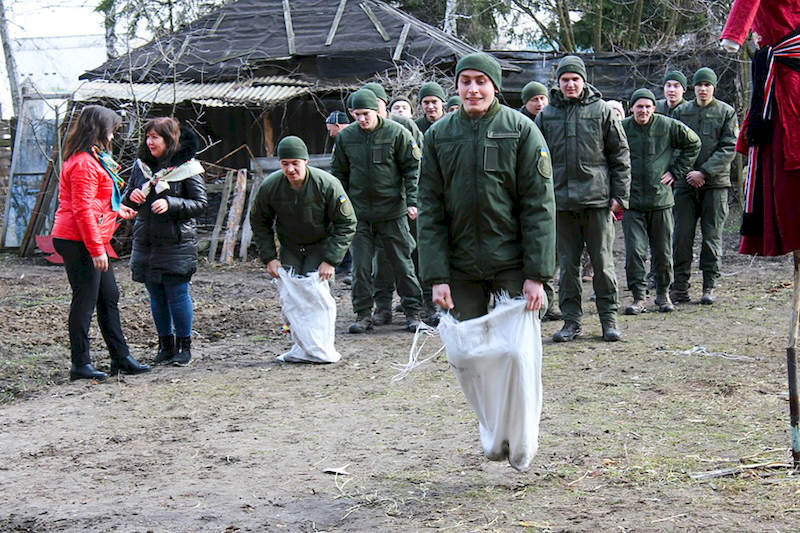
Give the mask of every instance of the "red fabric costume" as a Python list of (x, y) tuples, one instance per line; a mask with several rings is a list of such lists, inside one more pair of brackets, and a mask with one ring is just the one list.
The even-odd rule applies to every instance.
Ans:
[[(763, 172), (763, 234), (759, 236), (751, 235), (742, 236), (738, 253), (768, 256), (782, 255), (800, 249), (800, 150), (800, 73), (777, 62), (774, 95), (773, 132), (771, 145), (764, 147), (759, 154), (761, 168)], [(800, 25), (800, 0), (735, 0), (721, 37), (742, 44), (751, 28), (757, 36), (756, 43), (759, 47), (775, 44)], [(737, 151), (746, 154), (748, 148), (745, 135), (746, 126), (745, 122), (737, 144)]]

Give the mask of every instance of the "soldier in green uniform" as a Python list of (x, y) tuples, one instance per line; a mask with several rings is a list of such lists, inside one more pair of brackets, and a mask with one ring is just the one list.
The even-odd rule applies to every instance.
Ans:
[[(536, 115), (549, 103), (548, 91), (544, 85), (533, 80), (524, 86), (521, 93), (521, 97), (523, 104), (518, 111), (533, 121)], [(542, 321), (547, 321), (562, 320), (562, 315), (555, 294), (554, 282), (552, 279), (543, 285), (548, 301), (548, 307), (542, 318)]]
[(678, 107), (672, 115), (697, 133), (703, 143), (700, 152), (691, 170), (683, 177), (676, 177), (674, 214), (675, 224), (673, 257), (674, 261), (674, 280), (670, 295), (674, 302), (687, 302), (691, 300), (688, 293), (693, 255), (692, 249), (698, 220), (701, 228), (702, 240), (699, 265), (703, 275), (703, 291), (700, 303), (709, 305), (714, 303), (713, 289), (720, 274), (722, 251), (722, 230), (728, 211), (728, 190), (731, 186), (730, 173), (738, 131), (738, 122), (734, 109), (729, 105), (714, 98), (714, 90), (717, 83), (717, 75), (709, 68), (705, 67), (698, 70), (693, 77), (695, 99)]
[(612, 252), (614, 237), (613, 212), (627, 205), (630, 183), (630, 159), (627, 139), (621, 123), (612, 110), (602, 99), (598, 90), (586, 82), (586, 70), (583, 62), (578, 56), (565, 56), (558, 64), (556, 75), (559, 87), (551, 89), (550, 102), (536, 117), (535, 121), (542, 132), (552, 153), (556, 204), (557, 248), (560, 269), (559, 302), (565, 325), (552, 337), (555, 342), (571, 341), (580, 334), (582, 313), (580, 268), (582, 251), (585, 243), (594, 269), (593, 284), (604, 341), (618, 341), (621, 336), (616, 324), (618, 305), (617, 284)]
[[(265, 178), (259, 187), (251, 209), (250, 219), (254, 240), (259, 250), (260, 258), (267, 266), (269, 274), (277, 278), (280, 266), (293, 269), (296, 274), (304, 275), (317, 270), (321, 279), (326, 280), (333, 276), (335, 267), (341, 262), (356, 231), (356, 218), (352, 205), (339, 180), (325, 171), (307, 165), (308, 153), (305, 143), (299, 137), (289, 136), (279, 142), (277, 152), (281, 165), (281, 170), (274, 172)], [(276, 252), (275, 231), (280, 242), (280, 255)]]
[(427, 82), (422, 85), (418, 92), (418, 98), (423, 111), (423, 116), (417, 119), (416, 123), (423, 135), (431, 125), (443, 117), (445, 113), (445, 104), (447, 99), (443, 89), (437, 82)]
[(351, 246), (354, 278), (352, 288), (353, 308), (358, 318), (349, 328), (350, 333), (362, 333), (372, 328), (373, 294), (372, 266), (376, 243), (380, 242), (392, 267), (400, 296), (403, 298), (407, 329), (414, 332), (418, 326), (421, 307), (421, 288), (415, 275), (411, 257), (413, 241), (409, 232), (408, 218), (417, 219), (417, 183), (421, 153), (408, 131), (398, 124), (378, 115), (378, 99), (372, 91), (363, 88), (352, 95), (352, 104), (358, 125), (349, 127), (340, 133), (332, 160), (332, 172), (343, 184), (353, 203), (358, 221), (356, 233)]
[(458, 95), (453, 95), (448, 98), (445, 106), (448, 113), (459, 110), (462, 102)]
[(676, 70), (666, 72), (664, 79), (663, 91), (665, 98), (656, 101), (656, 113), (672, 117), (675, 110), (682, 104), (686, 103), (684, 96), (687, 84), (687, 80), (684, 74)]
[(525, 85), (521, 91), (522, 107), (518, 110), (533, 121), (536, 115), (549, 103), (548, 92), (546, 86), (536, 81), (532, 81)]
[[(396, 285), (395, 276), (390, 262), (387, 258), (381, 242), (376, 242), (375, 255), (373, 266), (373, 281), (375, 311), (372, 318), (374, 325), (385, 325), (392, 323), (392, 302)], [(423, 134), (412, 119), (395, 113), (390, 114), (387, 110), (388, 95), (382, 86), (376, 82), (371, 82), (366, 84), (361, 88), (371, 90), (378, 99), (378, 115), (384, 119), (388, 119), (401, 125), (411, 133), (417, 146), (421, 149), (423, 138)], [(413, 220), (408, 222), (413, 239), (416, 234), (416, 224)], [(416, 255), (414, 251), (412, 258)]]
[(685, 176), (694, 163), (702, 145), (699, 137), (688, 127), (680, 121), (655, 113), (656, 98), (650, 90), (642, 88), (635, 91), (629, 100), (633, 114), (621, 121), (630, 146), (631, 168), (631, 180), (629, 206), (624, 213), (622, 223), (625, 239), (626, 261), (625, 265), (628, 287), (632, 293), (633, 303), (625, 308), (625, 314), (636, 315), (646, 311), (645, 297), (646, 293), (645, 268), (648, 245), (651, 249), (656, 291), (655, 303), (661, 313), (675, 310), (668, 293), (673, 276), (672, 260), (673, 204), (672, 184), (677, 176)]
[(465, 320), (486, 314), (491, 293), (504, 291), (512, 295), (525, 294), (530, 311), (547, 306), (543, 286), (553, 275), (555, 238), (552, 169), (546, 143), (535, 125), (515, 111), (499, 104), (496, 95), (501, 86), (501, 69), (497, 61), (484, 53), (463, 56), (456, 65), (456, 78), (459, 95), (463, 103), (459, 111), (448, 114), (426, 133), (420, 183), (420, 219), (419, 228), (420, 270), (423, 281), (433, 284), (433, 302), (446, 309), (453, 309), (458, 319)]

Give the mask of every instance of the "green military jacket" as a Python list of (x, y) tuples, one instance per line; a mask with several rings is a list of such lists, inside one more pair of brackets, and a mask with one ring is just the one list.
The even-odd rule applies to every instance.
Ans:
[(535, 115), (534, 115), (528, 111), (527, 107), (523, 104), (519, 109), (518, 111), (525, 116), (531, 120), (535, 120)]
[(580, 99), (567, 100), (557, 88), (550, 89), (550, 104), (537, 114), (535, 121), (550, 148), (552, 156), (556, 205), (559, 212), (587, 208), (608, 207), (614, 197), (623, 207), (627, 207), (630, 183), (630, 159), (628, 143), (623, 129), (613, 110), (602, 100), (599, 91), (587, 83)]
[(407, 215), (407, 207), (417, 207), (417, 184), (421, 151), (405, 128), (395, 122), (378, 117), (379, 124), (374, 131), (366, 131), (357, 124), (346, 128), (339, 133), (331, 164), (331, 171), (342, 183), (352, 202), (359, 220), (374, 222), (391, 220)]
[(681, 105), (687, 102), (683, 97), (680, 102), (674, 107), (670, 108), (668, 104), (666, 99), (660, 99), (656, 101), (656, 106), (655, 113), (668, 116), (669, 117), (673, 117), (675, 110)]
[(427, 118), (424, 114), (414, 122), (418, 128), (423, 134), (427, 132), (427, 130), (435, 123), (429, 122)]
[(414, 141), (420, 149), (422, 148), (423, 136), (423, 132), (413, 120), (406, 117), (394, 114), (389, 115), (389, 119), (396, 122), (402, 126), (410, 132)]
[(674, 203), (671, 185), (660, 184), (661, 177), (668, 171), (677, 179), (683, 177), (691, 168), (700, 150), (701, 142), (698, 136), (687, 126), (679, 121), (660, 114), (654, 113), (649, 123), (643, 126), (638, 124), (632, 115), (621, 121), (629, 142), (631, 163), (631, 179), (629, 209), (646, 211), (672, 207)]
[[(726, 188), (731, 186), (730, 175), (730, 168), (735, 155), (735, 147), (738, 134), (738, 121), (734, 110), (730, 105), (713, 98), (707, 106), (701, 108), (694, 99), (678, 107), (674, 112), (673, 117), (680, 120), (697, 133), (703, 145), (692, 169), (701, 171), (705, 177), (705, 185), (700, 189), (719, 188)], [(691, 188), (685, 178), (680, 180), (676, 177), (676, 187)]]
[(293, 246), (324, 245), (324, 261), (337, 266), (342, 260), (354, 236), (356, 227), (356, 217), (349, 199), (338, 179), (323, 170), (308, 166), (306, 179), (299, 192), (292, 189), (281, 170), (273, 172), (262, 181), (252, 205), (250, 219), (254, 240), (259, 250), (260, 258), (265, 264), (276, 258), (275, 229), (281, 244)]
[(526, 279), (546, 281), (552, 278), (555, 267), (555, 208), (552, 184), (552, 168), (547, 146), (537, 127), (528, 119), (511, 109), (503, 106), (496, 100), (481, 119), (472, 119), (462, 110), (447, 114), (426, 132), (420, 182), (420, 207), (418, 223), (418, 242), (420, 271), (423, 282), (434, 284), (449, 283), (452, 269), (478, 279), (491, 279), (499, 270), (520, 269)]

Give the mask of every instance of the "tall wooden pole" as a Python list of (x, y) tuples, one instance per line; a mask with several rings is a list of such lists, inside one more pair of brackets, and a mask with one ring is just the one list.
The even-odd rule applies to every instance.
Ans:
[(795, 250), (793, 254), (794, 266), (792, 312), (791, 328), (787, 350), (787, 368), (789, 391), (791, 443), (792, 447), (793, 466), (794, 470), (800, 470), (800, 399), (798, 395), (797, 362), (796, 352), (798, 337), (800, 333), (800, 250)]
[(19, 110), (20, 96), (18, 82), (18, 76), (16, 64), (12, 48), (12, 43), (9, 35), (6, 14), (3, 0), (0, 0), (0, 41), (3, 47), (7, 72), (9, 81), (9, 86), (12, 99), (13, 115), (17, 117)]

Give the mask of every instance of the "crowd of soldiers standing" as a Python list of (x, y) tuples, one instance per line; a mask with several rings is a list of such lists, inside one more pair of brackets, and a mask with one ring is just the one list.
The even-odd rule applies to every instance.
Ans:
[[(493, 294), (521, 295), (545, 319), (563, 319), (563, 327), (552, 336), (555, 342), (571, 341), (582, 333), (581, 258), (586, 253), (593, 268), (591, 279), (604, 341), (617, 341), (621, 336), (616, 320), (620, 305), (612, 252), (616, 218), (621, 214), (625, 246), (625, 270), (632, 301), (623, 311), (633, 316), (647, 311), (648, 278), (655, 290), (655, 307), (661, 312), (673, 312), (675, 303), (690, 302), (689, 284), (697, 223), (701, 229), (702, 304), (713, 304), (722, 255), (722, 229), (727, 214), (730, 171), (738, 129), (734, 109), (713, 97), (718, 78), (710, 68), (700, 68), (691, 78), (695, 99), (683, 99), (689, 80), (676, 70), (666, 73), (661, 101), (647, 87), (635, 90), (629, 100), (631, 115), (626, 118), (587, 81), (586, 67), (578, 56), (565, 56), (557, 65), (554, 88), (535, 81), (524, 86), (519, 112), (500, 104), (501, 66), (492, 56), (480, 53), (462, 56), (455, 68), (457, 95), (449, 98), (436, 82), (425, 83), (417, 92), (423, 116), (412, 121), (412, 101), (404, 95), (390, 99), (381, 85), (371, 82), (349, 96), (346, 108), (354, 123), (341, 111), (334, 111), (326, 122), (335, 143), (329, 173), (307, 165), (308, 151), (302, 139), (287, 136), (276, 146), (282, 169), (267, 177), (258, 190), (250, 218), (261, 259), (274, 277), (282, 265), (301, 275), (318, 271), (322, 279), (330, 279), (349, 251), (352, 255), (352, 302), (356, 318), (347, 331), (360, 334), (392, 320), (392, 296), (396, 288), (409, 332), (423, 322), (434, 323), (439, 307), (464, 320), (487, 314)], [(554, 274), (560, 269), (556, 299)]]

